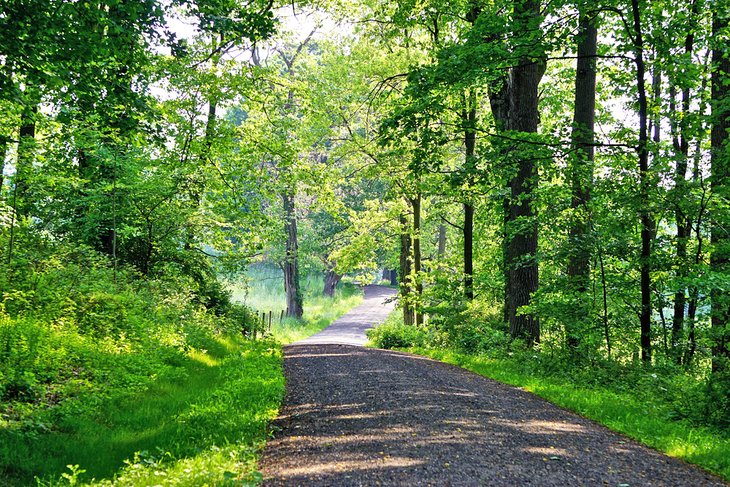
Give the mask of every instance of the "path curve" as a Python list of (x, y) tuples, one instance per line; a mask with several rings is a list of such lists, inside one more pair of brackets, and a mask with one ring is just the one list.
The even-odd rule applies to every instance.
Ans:
[(353, 338), (352, 329), (364, 329), (372, 323), (355, 320), (355, 316), (369, 317), (374, 308), (378, 317), (385, 317), (381, 297), (366, 297), (365, 303), (320, 335), (285, 348), (285, 370), (288, 391), (280, 417), (275, 423), (275, 434), (265, 448), (260, 464), (267, 486), (373, 486), (377, 485), (492, 486), (728, 486), (725, 482), (701, 470), (640, 445), (586, 419), (555, 406), (534, 395), (447, 364), (408, 354), (344, 344), (352, 339), (361, 344), (363, 336)]
[(377, 324), (382, 323), (395, 307), (394, 299), (396, 294), (396, 290), (383, 286), (370, 285), (364, 287), (364, 298), (362, 303), (334, 322), (324, 330), (308, 338), (295, 343), (294, 345), (314, 344), (323, 345), (331, 345), (335, 344), (361, 346), (367, 344), (366, 330)]

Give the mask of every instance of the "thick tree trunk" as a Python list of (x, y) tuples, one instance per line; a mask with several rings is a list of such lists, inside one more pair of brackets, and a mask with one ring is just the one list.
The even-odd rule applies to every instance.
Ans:
[[(521, 312), (519, 308), (529, 305), (531, 297), (538, 287), (538, 263), (537, 259), (538, 237), (537, 215), (534, 203), (535, 194), (538, 184), (538, 173), (534, 154), (523, 152), (524, 147), (517, 151), (516, 172), (510, 180), (510, 193), (508, 237), (506, 252), (506, 263), (509, 283), (508, 316), (511, 336), (525, 339), (530, 345), (539, 342), (540, 332), (538, 318), (532, 314)], [(526, 133), (535, 133), (539, 124), (538, 97), (538, 87), (546, 66), (544, 60), (522, 54), (518, 64), (512, 71), (512, 80), (510, 103), (511, 130)], [(534, 0), (516, 1), (514, 8), (515, 24), (519, 30), (536, 30), (535, 21), (540, 15), (540, 3)]]
[[(730, 77), (730, 51), (721, 40), (729, 28), (727, 12), (716, 10), (713, 16), (712, 29), (713, 37), (718, 44), (714, 46), (712, 57), (713, 64), (711, 97), (713, 102), (713, 124), (711, 134), (711, 188), (715, 203), (711, 220), (711, 237), (712, 249), (710, 267), (716, 273), (727, 274), (730, 270), (730, 220), (726, 203), (730, 198), (730, 149), (728, 149), (728, 132), (730, 128), (730, 108), (728, 102), (730, 95), (729, 85)], [(726, 290), (716, 289), (711, 292), (711, 322), (713, 338), (712, 355), (712, 369), (714, 373), (723, 374), (730, 372), (730, 309), (730, 294)]]
[(402, 214), (399, 216), (400, 230), (400, 271), (399, 275), (400, 281), (400, 304), (403, 311), (403, 316), (405, 325), (412, 325), (416, 322), (411, 301), (412, 300), (411, 291), (411, 266), (412, 258), (411, 251), (412, 247), (410, 230), (408, 226), (408, 221), (406, 216)]
[(571, 350), (577, 349), (581, 341), (581, 331), (574, 327), (578, 322), (586, 323), (589, 319), (589, 311), (587, 291), (590, 283), (590, 264), (591, 254), (589, 238), (590, 236), (589, 205), (593, 183), (595, 122), (597, 33), (596, 20), (594, 16), (581, 13), (579, 23), (575, 85), (574, 114), (571, 143), (573, 152), (568, 169), (571, 187), (571, 206), (573, 214), (570, 231), (570, 254), (567, 272), (571, 288), (578, 296), (579, 301), (575, 309), (575, 321), (566, 326), (567, 344)]
[(286, 316), (301, 319), (303, 312), (303, 300), (300, 285), (298, 258), (297, 222), (295, 208), (294, 194), (291, 192), (286, 192), (282, 194), (285, 221), (284, 228), (286, 236), (286, 250), (285, 259), (282, 267), (284, 275), (284, 283), (286, 298)]
[(342, 277), (343, 276), (335, 272), (333, 268), (328, 268), (325, 272), (324, 284), (323, 295), (330, 297), (334, 297), (337, 284), (338, 284)]
[(640, 335), (641, 357), (644, 362), (651, 362), (651, 314), (652, 310), (651, 299), (651, 278), (650, 274), (651, 266), (651, 243), (653, 231), (653, 226), (649, 210), (649, 187), (650, 181), (648, 167), (648, 106), (646, 93), (645, 76), (644, 49), (640, 7), (638, 0), (631, 0), (635, 43), (634, 49), (637, 83), (639, 110), (639, 144), (637, 149), (639, 162), (639, 209), (641, 228), (640, 282), (641, 298), (640, 321)]

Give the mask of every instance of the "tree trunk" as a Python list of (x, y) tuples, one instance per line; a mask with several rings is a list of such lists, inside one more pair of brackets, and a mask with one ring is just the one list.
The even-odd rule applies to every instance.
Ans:
[(463, 205), (464, 213), (463, 238), (464, 280), (464, 294), (466, 299), (471, 301), (474, 297), (473, 278), (473, 238), (474, 204), (471, 193), (474, 182), (474, 174), (476, 170), (475, 152), (476, 144), (476, 135), (475, 131), (476, 119), (476, 90), (470, 89), (464, 100), (465, 104), (462, 116), (465, 127), (464, 137), (465, 149), (465, 164), (464, 169), (467, 195)]
[[(510, 120), (510, 103), (511, 81), (509, 76), (504, 76), (498, 80), (496, 85), (491, 87), (489, 91), (489, 98), (491, 111), (494, 119), (496, 133), (500, 133), (509, 130)], [(502, 240), (502, 268), (504, 297), (503, 320), (509, 323), (510, 295), (510, 273), (507, 267), (507, 251), (510, 199), (507, 195), (502, 202), (503, 215)], [(496, 137), (492, 141), (492, 145), (496, 147), (506, 146), (504, 141)], [(507, 178), (505, 178), (505, 184), (509, 191), (509, 184), (507, 184)]]
[(400, 297), (401, 295), (400, 304), (403, 311), (404, 324), (408, 326), (415, 324), (415, 318), (411, 301), (412, 300), (411, 291), (411, 264), (412, 260), (411, 251), (411, 236), (407, 218), (404, 214), (399, 215), (400, 231)]
[[(29, 188), (28, 179), (33, 163), (35, 148), (36, 115), (38, 111), (38, 105), (24, 108), (21, 118), (21, 123), (19, 129), (19, 139), (11, 204), (13, 209), (11, 220), (6, 261), (9, 266), (12, 262), (14, 250), (16, 227), (18, 216), (28, 216), (29, 212), (28, 190)], [(11, 281), (10, 274), (6, 280)]]
[(17, 152), (17, 158), (14, 196), (16, 213), (21, 216), (28, 216), (30, 211), (29, 190), (29, 178), (32, 170), (35, 150), (36, 120), (36, 116), (38, 112), (38, 105), (33, 105), (23, 110), (19, 132), (19, 142)]
[[(676, 123), (673, 124), (673, 145), (677, 158), (674, 177), (676, 240), (676, 247), (677, 278), (681, 283), (687, 276), (688, 272), (687, 247), (692, 228), (692, 222), (688, 211), (682, 206), (687, 196), (687, 174), (689, 154), (689, 128), (687, 118), (676, 115), (681, 120), (678, 127)], [(680, 346), (684, 329), (685, 311), (687, 301), (684, 283), (675, 293), (673, 310), (672, 333), (672, 357), (677, 365), (682, 363), (683, 355)], [(685, 57), (691, 57), (694, 50), (694, 23), (699, 13), (699, 1), (693, 0), (684, 46)], [(689, 84), (686, 83), (682, 90), (681, 114), (689, 114), (691, 107), (691, 94)], [(671, 104), (670, 111), (674, 114), (676, 105), (674, 93), (670, 95)]]
[[(683, 355), (680, 346), (683, 337), (685, 312), (687, 304), (687, 300), (683, 280), (687, 277), (689, 264), (687, 250), (688, 243), (691, 232), (691, 220), (683, 205), (687, 195), (687, 185), (686, 174), (688, 166), (688, 159), (689, 147), (686, 122), (683, 122), (678, 134), (673, 135), (673, 144), (677, 158), (674, 177), (674, 213), (676, 229), (676, 276), (681, 285), (676, 291), (674, 296), (671, 341), (671, 355), (676, 364), (681, 364)], [(684, 114), (689, 112), (689, 91), (687, 87), (683, 92), (682, 109)]]
[(397, 286), (398, 284), (398, 271), (396, 270), (390, 270), (389, 273), (389, 277), (390, 285), (393, 286)]
[(421, 310), (421, 302), (423, 291), (423, 286), (421, 273), (422, 267), (422, 260), (420, 240), (421, 226), (421, 206), (422, 198), (419, 192), (412, 201), (413, 217), (413, 233), (412, 237), (413, 257), (413, 271), (415, 282), (415, 290), (416, 306), (414, 306), (414, 316), (416, 325), (421, 325), (423, 322), (423, 314)]
[[(574, 152), (569, 161), (568, 169), (571, 186), (571, 206), (573, 214), (570, 231), (570, 254), (567, 272), (570, 284), (570, 289), (578, 295), (575, 320), (584, 323), (589, 320), (589, 312), (587, 291), (590, 283), (590, 226), (588, 205), (590, 201), (593, 182), (595, 127), (596, 72), (597, 34), (596, 17), (583, 12), (580, 16), (578, 37), (574, 111), (571, 146)], [(569, 320), (566, 330), (568, 348), (573, 350), (577, 349), (581, 341), (581, 330), (575, 327), (577, 323)]]
[[(524, 338), (529, 345), (539, 342), (540, 334), (538, 318), (530, 313), (520, 312), (520, 308), (529, 304), (531, 297), (538, 287), (538, 263), (537, 259), (538, 237), (537, 215), (534, 203), (535, 194), (538, 184), (538, 174), (534, 154), (525, 153), (521, 149), (517, 151), (517, 170), (510, 180), (510, 193), (508, 237), (506, 255), (509, 286), (508, 314), (511, 337)], [(512, 71), (512, 83), (510, 97), (510, 130), (526, 133), (536, 133), (539, 122), (538, 100), (538, 87), (546, 66), (545, 61), (523, 54)], [(514, 7), (515, 24), (519, 35), (524, 35), (524, 31), (540, 31), (533, 24), (540, 15), (540, 3), (534, 0), (516, 1)]]
[(286, 252), (283, 266), (284, 280), (284, 284), (286, 296), (286, 316), (301, 319), (303, 312), (303, 300), (300, 285), (298, 258), (297, 221), (296, 217), (294, 195), (292, 192), (284, 192), (282, 196), (285, 221), (284, 228), (286, 236)]
[(329, 297), (334, 297), (337, 284), (338, 284), (342, 277), (343, 276), (335, 272), (333, 267), (328, 267), (325, 273), (324, 285), (323, 294)]
[(471, 300), (474, 298), (473, 279), (473, 233), (474, 207), (472, 203), (464, 203), (463, 207), (464, 215), (464, 224), (463, 233), (464, 247), (463, 251), (464, 263), (464, 295), (467, 300)]
[[(687, 305), (687, 342), (682, 362), (686, 369), (691, 365), (697, 346), (696, 337), (696, 317), (699, 300), (699, 288), (694, 284), (689, 284), (688, 289), (689, 299)], [(694, 231), (697, 243), (692, 264), (696, 267), (702, 262), (704, 250), (704, 242), (703, 231), (705, 214), (704, 193), (701, 206), (695, 221), (690, 224), (690, 232)], [(692, 176), (692, 183), (696, 185), (702, 180), (702, 171), (700, 164), (704, 153), (702, 149), (703, 137), (698, 135), (694, 142), (694, 150)], [(707, 103), (703, 98), (700, 102), (698, 113), (700, 119), (704, 118)], [(708, 77), (702, 77), (700, 92), (706, 92)], [(709, 51), (703, 67), (709, 67), (712, 51)]]
[(640, 282), (641, 296), (640, 325), (640, 341), (642, 361), (651, 362), (651, 278), (650, 274), (651, 244), (653, 229), (649, 207), (648, 140), (648, 106), (646, 93), (645, 76), (644, 49), (640, 9), (638, 0), (631, 0), (634, 31), (633, 35), (635, 42), (634, 49), (639, 107), (639, 144), (637, 149), (639, 162), (639, 209), (641, 228)]
[(4, 136), (0, 135), (0, 200), (2, 197), (2, 190), (4, 181), (4, 177), (5, 161), (7, 154), (8, 143), (8, 139)]
[(442, 224), (438, 226), (438, 241), (437, 254), (439, 260), (443, 260), (445, 256), (446, 248), (447, 232), (446, 225)]
[[(728, 105), (730, 73), (730, 55), (726, 44), (721, 40), (728, 27), (728, 13), (717, 9), (713, 16), (712, 28), (713, 38), (717, 44), (713, 48), (712, 60), (713, 64), (711, 93), (713, 122), (711, 133), (711, 188), (715, 203), (711, 220), (711, 238), (712, 248), (710, 264), (711, 270), (718, 274), (727, 274), (730, 270), (730, 236), (728, 212), (726, 203), (730, 197), (730, 151), (727, 146), (730, 127), (730, 109)], [(712, 371), (717, 374), (724, 374), (730, 372), (730, 297), (730, 293), (721, 289), (714, 289), (711, 293), (711, 323), (713, 339), (712, 354)]]

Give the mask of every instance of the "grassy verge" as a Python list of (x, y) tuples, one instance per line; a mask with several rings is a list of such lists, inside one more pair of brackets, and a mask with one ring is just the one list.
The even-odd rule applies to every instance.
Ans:
[(154, 381), (146, 390), (133, 394), (101, 399), (95, 396), (94, 412), (65, 416), (50, 430), (0, 431), (2, 442), (1, 453), (6, 475), (13, 468), (12, 485), (32, 485), (36, 477), (39, 485), (118, 485), (122, 486), (173, 485), (177, 486), (238, 485), (255, 482), (259, 475), (255, 472), (256, 452), (266, 439), (266, 425), (276, 414), (284, 391), (280, 347), (272, 341), (255, 342), (218, 338), (207, 343), (207, 350), (191, 351), (163, 376)]
[(303, 339), (320, 331), (337, 319), (362, 302), (363, 297), (359, 287), (349, 282), (340, 282), (333, 298), (322, 295), (323, 282), (321, 276), (316, 274), (310, 275), (301, 280), (304, 298), (304, 315), (301, 321), (290, 319), (279, 320), (280, 313), (286, 306), (281, 271), (273, 267), (260, 267), (251, 268), (248, 274), (248, 282), (232, 283), (230, 287), (234, 300), (268, 314), (269, 310), (273, 314), (271, 333), (275, 340), (285, 345)]
[[(361, 301), (361, 294), (355, 285), (343, 285), (334, 298), (321, 298), (320, 282), (311, 278), (305, 301), (305, 321), (287, 321), (274, 327), (274, 336), (255, 341), (241, 339), (242, 314), (218, 315), (199, 306), (187, 292), (164, 289), (152, 282), (146, 294), (137, 289), (126, 294), (115, 289), (99, 298), (100, 303), (118, 303), (118, 308), (87, 311), (86, 301), (96, 288), (75, 298), (80, 302), (78, 317), (65, 308), (57, 312), (60, 318), (43, 308), (28, 306), (35, 314), (13, 317), (4, 312), (0, 302), (0, 485), (198, 486), (254, 485), (261, 479), (256, 470), (257, 456), (267, 437), (267, 425), (276, 415), (284, 393), (281, 345), (316, 332)], [(283, 299), (283, 292), (266, 294), (267, 299)], [(100, 287), (108, 280), (99, 279)]]
[(601, 382), (601, 370), (588, 371), (594, 380), (591, 384), (580, 372), (542, 369), (538, 357), (516, 352), (514, 356), (496, 357), (459, 353), (451, 350), (424, 345), (424, 332), (410, 327), (405, 327), (395, 318), (390, 318), (380, 330), (376, 329), (370, 336), (377, 346), (402, 350), (456, 365), (486, 377), (527, 390), (560, 406), (578, 413), (653, 448), (702, 467), (730, 481), (730, 436), (718, 430), (694, 424), (687, 420), (677, 419), (676, 407), (661, 398), (662, 378), (652, 373), (646, 373), (647, 380), (633, 387), (618, 388), (609, 381)]

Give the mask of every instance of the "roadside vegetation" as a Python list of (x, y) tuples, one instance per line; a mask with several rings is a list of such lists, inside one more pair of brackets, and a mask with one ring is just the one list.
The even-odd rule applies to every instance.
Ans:
[(727, 428), (727, 417), (719, 414), (714, 403), (716, 396), (705, 376), (698, 375), (702, 370), (684, 370), (669, 362), (648, 366), (639, 360), (626, 362), (611, 361), (597, 357), (578, 362), (548, 344), (538, 348), (528, 348), (522, 342), (511, 340), (507, 331), (496, 316), (483, 315), (480, 322), (468, 321), (450, 327), (432, 323), (421, 327), (404, 325), (401, 314), (396, 311), (382, 325), (368, 332), (371, 346), (410, 352), (459, 366), (495, 380), (522, 388), (668, 454), (698, 465), (721, 476), (730, 481), (730, 435)]
[[(283, 290), (283, 276), (280, 269), (270, 264), (258, 264), (249, 267), (245, 278), (229, 285), (233, 300), (255, 310), (258, 314), (265, 313), (267, 318), (264, 328), (277, 342), (285, 345), (300, 340), (320, 331), (337, 319), (362, 302), (362, 290), (350, 279), (346, 278), (341, 281), (335, 290), (334, 297), (323, 295), (323, 282), (322, 275), (318, 273), (310, 273), (300, 281), (304, 300), (304, 310), (302, 320), (285, 316), (281, 319), (282, 312), (286, 307), (285, 294)], [(272, 316), (270, 330), (268, 327), (268, 315), (270, 311)]]
[[(178, 274), (142, 279), (132, 267), (114, 267), (90, 248), (51, 247), (22, 274), (14, 274), (14, 291), (5, 293), (0, 304), (0, 477), (5, 485), (219, 485), (235, 485), (257, 481), (256, 456), (267, 437), (267, 425), (276, 415), (284, 392), (281, 341), (300, 338), (323, 327), (362, 299), (355, 285), (344, 285), (334, 298), (314, 299), (316, 277), (310, 278), (313, 304), (310, 321), (288, 320), (267, 337), (254, 309), (239, 303), (210, 276), (204, 287), (192, 285)], [(280, 275), (278, 286), (253, 280), (249, 289), (278, 303), (284, 293)], [(259, 339), (251, 340), (253, 330), (258, 330)]]
[[(197, 485), (201, 474), (214, 483), (223, 478), (246, 479), (252, 475), (255, 447), (266, 439), (266, 423), (275, 415), (283, 393), (280, 346), (271, 340), (251, 341), (242, 336), (259, 325), (248, 308), (232, 303), (226, 293), (210, 280), (205, 292), (170, 274), (154, 279), (142, 279), (130, 266), (115, 269), (92, 249), (59, 247), (36, 253), (34, 264), (13, 275), (13, 291), (6, 291), (0, 304), (0, 475), (5, 485), (55, 484), (64, 475), (75, 482), (116, 479), (120, 485), (154, 485), (164, 480), (171, 485)], [(195, 464), (206, 465), (203, 474)]]

